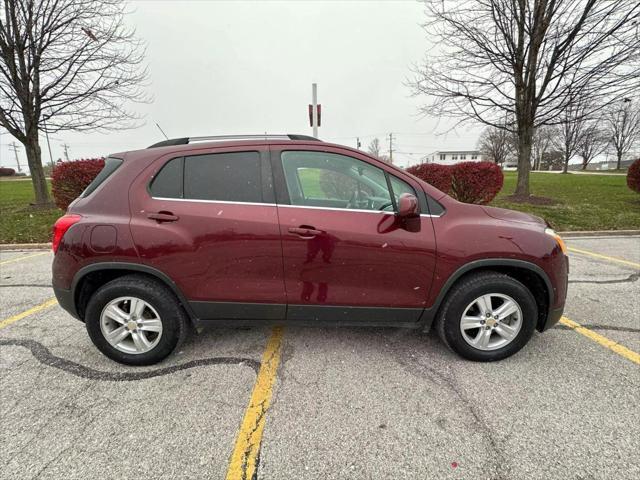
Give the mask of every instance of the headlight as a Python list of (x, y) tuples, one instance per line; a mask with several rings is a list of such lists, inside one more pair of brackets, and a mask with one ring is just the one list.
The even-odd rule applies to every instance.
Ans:
[(565, 243), (561, 237), (552, 229), (550, 228), (546, 228), (545, 231), (546, 234), (551, 236), (554, 238), (564, 254), (567, 255), (567, 248)]

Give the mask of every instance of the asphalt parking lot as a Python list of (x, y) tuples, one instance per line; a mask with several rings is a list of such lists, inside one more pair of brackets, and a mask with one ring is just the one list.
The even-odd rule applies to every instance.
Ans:
[(293, 328), (209, 329), (187, 341), (179, 352), (158, 366), (140, 368), (123, 367), (102, 356), (91, 344), (83, 326), (51, 301), (49, 251), (0, 252), (0, 475), (1, 479), (174, 478), (251, 478), (255, 464), (257, 479), (484, 479), (610, 479), (640, 479), (640, 237), (570, 238), (571, 272), (565, 323), (544, 334), (536, 334), (527, 347), (514, 357), (494, 364), (470, 363), (447, 351), (434, 335), (395, 329), (321, 329)]

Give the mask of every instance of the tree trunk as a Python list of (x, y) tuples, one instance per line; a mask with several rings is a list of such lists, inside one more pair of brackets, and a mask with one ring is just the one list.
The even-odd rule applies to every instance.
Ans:
[(617, 152), (617, 170), (619, 170), (621, 169), (622, 153), (623, 152)]
[(562, 172), (563, 174), (567, 174), (568, 173), (569, 155), (567, 151), (565, 151), (563, 164), (563, 168)]
[(52, 205), (41, 160), (41, 150), (38, 141), (38, 132), (36, 129), (35, 132), (28, 135), (24, 144), (27, 156), (28, 163), (35, 195), (35, 205), (42, 206)]
[(529, 175), (531, 168), (531, 151), (533, 135), (533, 129), (531, 125), (526, 124), (518, 126), (518, 168), (517, 185), (514, 194), (517, 196), (530, 196), (529, 181)]
[(586, 170), (588, 163), (589, 162), (585, 162), (583, 161), (582, 165), (582, 169), (583, 171)]

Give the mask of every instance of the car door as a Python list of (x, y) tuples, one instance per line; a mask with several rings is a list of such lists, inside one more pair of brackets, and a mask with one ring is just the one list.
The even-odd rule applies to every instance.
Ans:
[(139, 255), (144, 263), (166, 274), (186, 296), (196, 316), (202, 319), (284, 319), (286, 305), (282, 266), (282, 251), (268, 154), (262, 148), (233, 148), (200, 150), (195, 153), (165, 155), (150, 165), (134, 183), (131, 192), (131, 229)]
[(280, 231), (282, 238), (285, 286), (288, 298), (287, 319), (294, 321), (317, 321), (356, 324), (362, 322), (398, 325), (416, 323), (424, 308), (431, 284), (435, 263), (435, 242), (431, 218), (426, 214), (408, 223), (395, 216), (396, 199), (402, 193), (413, 193), (421, 199), (422, 212), (426, 213), (426, 198), (418, 185), (395, 170), (388, 172), (381, 163), (354, 152), (326, 146), (290, 147), (272, 148), (272, 166), (275, 175)]

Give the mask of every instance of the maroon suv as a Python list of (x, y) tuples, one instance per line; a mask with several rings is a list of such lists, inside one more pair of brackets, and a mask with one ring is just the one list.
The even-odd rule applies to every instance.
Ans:
[(568, 261), (562, 240), (539, 218), (514, 211), (461, 203), (404, 171), (353, 149), (300, 135), (185, 138), (163, 141), (146, 149), (110, 155), (101, 172), (54, 226), (53, 286), (60, 305), (85, 324), (92, 341), (106, 356), (125, 364), (142, 365), (161, 361), (183, 340), (190, 325), (219, 324), (244, 326), (282, 323), (301, 325), (395, 326), (427, 330), (433, 325), (446, 345), (467, 359), (486, 361), (502, 359), (522, 349), (536, 329), (542, 332), (555, 324), (562, 314), (567, 290)]

